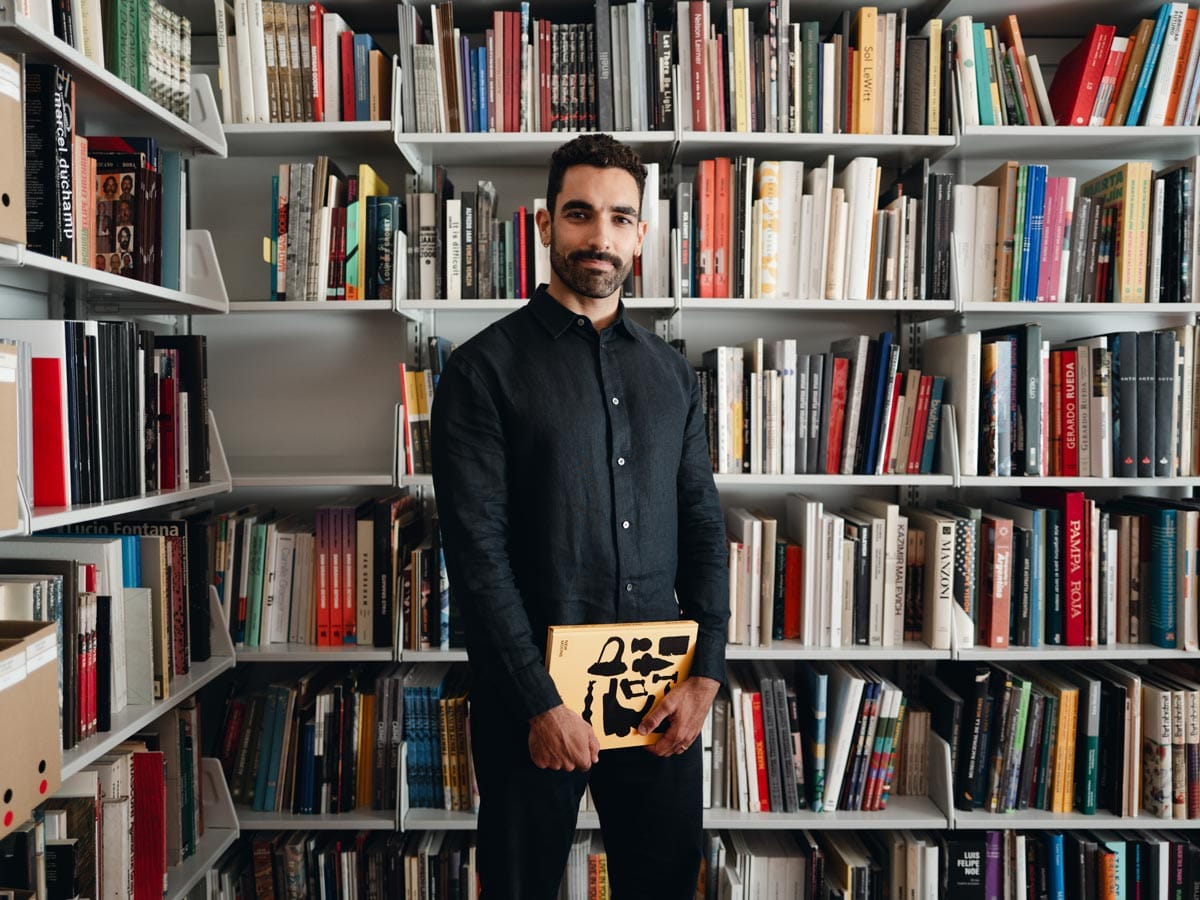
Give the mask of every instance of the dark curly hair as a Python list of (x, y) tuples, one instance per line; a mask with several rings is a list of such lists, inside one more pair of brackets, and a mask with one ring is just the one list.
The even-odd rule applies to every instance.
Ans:
[(552, 217), (556, 208), (557, 197), (561, 190), (564, 176), (567, 169), (574, 166), (583, 165), (599, 168), (619, 168), (629, 173), (636, 181), (640, 204), (646, 177), (646, 171), (636, 150), (605, 133), (583, 135), (559, 147), (551, 157), (547, 189), (547, 207)]

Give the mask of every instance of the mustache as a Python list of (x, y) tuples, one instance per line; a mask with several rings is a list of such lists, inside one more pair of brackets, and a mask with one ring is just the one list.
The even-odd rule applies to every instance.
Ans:
[(572, 262), (578, 262), (586, 260), (593, 260), (607, 262), (615, 268), (620, 268), (622, 265), (622, 260), (616, 256), (598, 251), (577, 251), (569, 255), (568, 259)]

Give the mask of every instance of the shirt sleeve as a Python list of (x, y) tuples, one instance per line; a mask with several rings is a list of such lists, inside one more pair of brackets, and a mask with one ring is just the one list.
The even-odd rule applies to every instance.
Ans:
[(697, 378), (689, 367), (687, 382), (690, 398), (683, 448), (677, 478), (679, 547), (676, 592), (684, 615), (699, 622), (697, 646), (690, 673), (724, 682), (726, 634), (729, 611), (728, 563), (724, 521), (712, 472), (705, 425)]
[(510, 564), (506, 445), (501, 419), (493, 397), (478, 374), (458, 356), (452, 356), (440, 378), (431, 413), (431, 442), (434, 481), (448, 573), (454, 594), (464, 619), (472, 665), (477, 674), (509, 701), (512, 708), (528, 719), (562, 703), (534, 640), (530, 621)]

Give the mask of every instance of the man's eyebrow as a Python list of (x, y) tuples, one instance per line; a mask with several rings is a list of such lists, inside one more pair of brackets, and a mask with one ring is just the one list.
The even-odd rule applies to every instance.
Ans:
[[(594, 211), (595, 207), (590, 203), (583, 200), (576, 199), (564, 201), (561, 207), (563, 211), (575, 210)], [(630, 206), (620, 205), (609, 207), (614, 212), (620, 213), (632, 216), (637, 216), (637, 210)]]

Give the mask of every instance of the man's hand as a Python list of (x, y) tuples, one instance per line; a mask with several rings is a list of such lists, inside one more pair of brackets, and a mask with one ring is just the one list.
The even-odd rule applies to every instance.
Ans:
[(599, 743), (591, 726), (577, 713), (560, 704), (530, 720), (529, 748), (532, 761), (539, 768), (571, 772), (576, 770), (585, 771), (598, 761)]
[(641, 734), (649, 734), (666, 718), (670, 719), (669, 727), (656, 743), (647, 747), (650, 752), (662, 757), (683, 753), (690, 746), (700, 732), (713, 700), (720, 686), (718, 681), (706, 677), (698, 676), (687, 679), (678, 687), (668, 693), (663, 699), (642, 721), (638, 729)]

